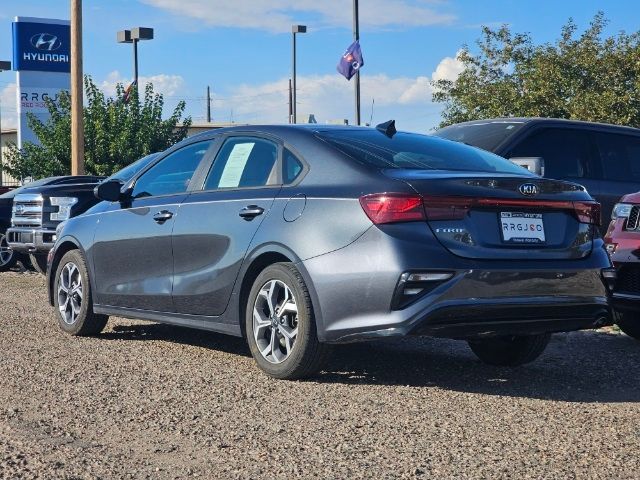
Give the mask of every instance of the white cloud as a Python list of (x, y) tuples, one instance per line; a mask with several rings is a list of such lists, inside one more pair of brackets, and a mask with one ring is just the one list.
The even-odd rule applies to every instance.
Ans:
[[(228, 96), (214, 96), (213, 104), (214, 120), (229, 120), (232, 110), (234, 122), (243, 123), (286, 123), (288, 114), (288, 79), (284, 78), (277, 81), (258, 85), (243, 84), (234, 88)], [(323, 123), (332, 120), (353, 118), (353, 85), (337, 74), (331, 75), (298, 76), (297, 108), (299, 120), (310, 114), (314, 114), (318, 122)], [(363, 118), (369, 119), (373, 101), (375, 100), (375, 112), (385, 111), (418, 109), (430, 104), (432, 91), (427, 77), (390, 77), (384, 74), (362, 76), (361, 99)]]
[(0, 92), (0, 98), (2, 109), (1, 114), (2, 116), (1, 121), (3, 130), (13, 128), (17, 128), (18, 120), (17, 110), (16, 83), (8, 83)]
[[(246, 28), (264, 30), (278, 33), (290, 31), (291, 25), (297, 22), (307, 22), (317, 28), (336, 27), (350, 27), (352, 20), (352, 9), (350, 0), (236, 0), (232, 2), (225, 0), (141, 0), (145, 3), (171, 12), (175, 14), (199, 20), (210, 26)], [(360, 7), (360, 17), (361, 25), (366, 28), (407, 28), (440, 24), (451, 24), (455, 19), (454, 15), (437, 11), (434, 6), (442, 2), (434, 0), (365, 0)]]
[(456, 80), (459, 74), (464, 70), (464, 66), (462, 62), (458, 59), (460, 52), (459, 50), (454, 57), (446, 57), (440, 61), (436, 69), (432, 74), (432, 78), (434, 81), (443, 79), (446, 80)]
[[(183, 77), (179, 75), (158, 74), (150, 76), (140, 76), (139, 81), (142, 90), (147, 83), (152, 83), (156, 93), (161, 93), (166, 96), (173, 96), (181, 92), (184, 86), (184, 81)], [(132, 79), (123, 77), (118, 71), (113, 71), (108, 74), (106, 79), (101, 82), (98, 86), (108, 95), (115, 96), (116, 84), (120, 83), (128, 86)]]
[[(462, 70), (462, 64), (454, 57), (446, 57), (440, 61), (431, 76), (403, 77), (394, 77), (384, 74), (368, 75), (363, 71), (361, 90), (361, 106), (363, 119), (369, 121), (373, 101), (375, 100), (373, 121), (382, 121), (383, 116), (402, 118), (424, 117), (425, 110), (434, 111), (440, 108), (432, 103), (433, 88), (429, 81), (445, 78), (454, 80)], [(235, 87), (226, 94), (214, 95), (213, 106), (214, 120), (226, 121), (230, 119), (233, 110), (233, 120), (239, 123), (283, 123), (287, 121), (288, 109), (288, 79), (284, 78), (277, 81), (260, 84), (242, 84)], [(319, 123), (344, 118), (353, 119), (353, 82), (348, 82), (338, 74), (298, 76), (298, 102), (297, 110), (300, 118), (307, 114), (314, 114)], [(416, 123), (412, 123), (412, 128), (425, 130), (429, 127), (418, 127)]]

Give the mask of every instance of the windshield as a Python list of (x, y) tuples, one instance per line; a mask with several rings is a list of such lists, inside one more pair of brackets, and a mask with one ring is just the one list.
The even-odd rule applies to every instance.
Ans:
[(141, 158), (133, 163), (115, 173), (106, 179), (106, 181), (115, 180), (120, 180), (125, 183), (132, 178), (155, 158), (160, 154), (158, 153), (153, 153)]
[(490, 121), (465, 124), (452, 125), (441, 129), (433, 133), (434, 136), (463, 143), (490, 151), (494, 151), (510, 136), (517, 132), (524, 124), (524, 122), (518, 121)]
[(522, 168), (497, 155), (461, 144), (429, 136), (402, 132), (397, 133), (391, 138), (380, 132), (373, 129), (354, 129), (318, 132), (318, 136), (353, 158), (367, 165), (380, 168), (437, 170), (505, 173), (522, 175), (524, 172)]

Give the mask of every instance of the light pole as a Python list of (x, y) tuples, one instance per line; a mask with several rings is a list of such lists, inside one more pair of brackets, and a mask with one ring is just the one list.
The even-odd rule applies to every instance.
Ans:
[[(1, 95), (0, 98), (0, 187), (3, 182), (3, 154), (2, 150), (3, 146), (2, 141), (2, 137), (1, 114)], [(0, 72), (11, 70), (11, 61), (0, 61)]]
[(292, 123), (295, 124), (297, 123), (297, 109), (296, 102), (297, 100), (296, 83), (296, 34), (301, 33), (306, 33), (308, 28), (304, 25), (293, 25), (292, 28), (292, 92)]
[(152, 40), (154, 37), (154, 32), (153, 28), (137, 27), (130, 30), (124, 30), (117, 32), (117, 43), (133, 43), (134, 63), (134, 83), (138, 88), (138, 42), (142, 40)]

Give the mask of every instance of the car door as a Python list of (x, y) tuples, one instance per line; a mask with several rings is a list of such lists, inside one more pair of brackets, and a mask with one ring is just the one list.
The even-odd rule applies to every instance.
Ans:
[(597, 199), (602, 203), (602, 218), (604, 226), (608, 225), (613, 207), (623, 195), (640, 191), (640, 136), (614, 133), (605, 131), (596, 133), (595, 138), (602, 166), (602, 179)]
[(250, 242), (267, 215), (281, 187), (281, 176), (279, 168), (282, 146), (276, 141), (262, 137), (244, 135), (227, 137), (222, 144), (203, 183), (201, 191), (191, 193), (183, 203), (175, 224), (173, 237), (174, 255), (174, 275), (173, 298), (177, 313), (213, 316), (220, 316), (225, 310)]
[(130, 200), (120, 203), (114, 202), (108, 211), (101, 213), (98, 221), (92, 253), (95, 276), (96, 297), (99, 304), (104, 305), (167, 312), (174, 311), (172, 299), (173, 276), (172, 233), (180, 205), (186, 197), (191, 180), (198, 166), (212, 146), (213, 141), (203, 141), (186, 146), (171, 153), (153, 165), (136, 178), (130, 189)]

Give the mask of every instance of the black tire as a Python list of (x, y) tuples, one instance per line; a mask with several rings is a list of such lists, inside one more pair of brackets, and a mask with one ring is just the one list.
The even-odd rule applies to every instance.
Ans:
[(29, 254), (29, 258), (31, 265), (35, 271), (45, 276), (47, 272), (47, 255), (37, 254)]
[(17, 255), (14, 251), (9, 249), (7, 241), (6, 232), (4, 231), (0, 231), (0, 272), (4, 272), (14, 268), (17, 262)]
[(503, 366), (517, 366), (531, 362), (538, 358), (544, 351), (550, 340), (551, 334), (548, 333), (544, 334), (525, 336), (503, 336), (479, 340), (474, 340), (468, 342), (471, 349), (482, 361), (490, 365)]
[[(76, 250), (71, 250), (64, 255), (59, 263), (55, 274), (53, 295), (59, 326), (64, 332), (76, 336), (91, 336), (99, 334), (104, 328), (108, 320), (108, 316), (94, 313), (91, 292), (91, 287), (85, 261), (80, 251)], [(69, 293), (65, 294), (60, 288), (63, 281), (63, 274), (67, 275), (64, 281), (67, 285), (63, 285)], [(77, 295), (73, 297), (73, 292), (77, 292), (78, 283), (81, 288), (80, 302)], [(61, 308), (61, 302), (68, 301), (63, 304), (64, 308)]]
[(17, 261), (21, 263), (24, 269), (28, 271), (33, 271), (34, 269), (32, 265), (30, 260), (29, 255), (20, 253), (18, 254), (17, 255)]
[[(298, 270), (291, 263), (277, 263), (268, 267), (257, 277), (247, 298), (245, 321), (247, 340), (253, 357), (260, 368), (271, 377), (290, 380), (306, 378), (315, 374), (322, 368), (328, 357), (331, 349), (330, 345), (319, 342), (313, 309), (309, 293), (304, 281)], [(268, 322), (276, 321), (278, 334), (274, 333), (274, 328), (270, 326), (259, 327), (254, 332), (254, 307), (263, 302), (269, 302), (263, 294), (257, 303), (259, 293), (272, 281), (285, 285), (293, 296), (293, 301), (298, 313), (285, 314), (273, 320), (270, 316)], [(287, 355), (286, 340), (281, 328), (286, 328), (290, 334), (294, 329), (298, 333)], [(274, 335), (277, 341), (272, 344), (269, 361), (261, 352), (257, 342), (270, 343)], [(284, 300), (274, 302), (276, 310), (284, 308)], [(286, 358), (278, 363), (273, 351)], [(261, 334), (260, 328), (264, 329)]]
[(637, 340), (640, 340), (640, 314), (633, 312), (616, 312), (616, 322), (620, 329), (627, 335)]

